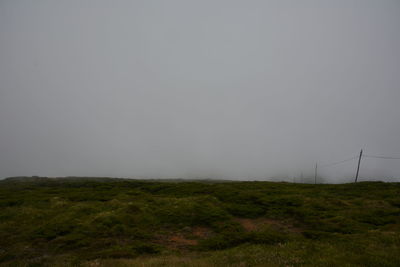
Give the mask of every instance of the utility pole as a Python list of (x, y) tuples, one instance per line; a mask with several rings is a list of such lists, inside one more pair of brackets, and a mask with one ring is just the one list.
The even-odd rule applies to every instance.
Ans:
[(362, 156), (363, 150), (361, 149), (359, 157), (357, 170), (355, 179), (355, 183), (357, 182), (359, 174), (360, 164)]
[(317, 163), (316, 161), (315, 168), (315, 185), (317, 182)]

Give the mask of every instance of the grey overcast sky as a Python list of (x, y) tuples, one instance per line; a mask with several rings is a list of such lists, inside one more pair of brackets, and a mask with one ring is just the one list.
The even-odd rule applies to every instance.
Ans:
[[(120, 177), (260, 179), (306, 175), (312, 171), (316, 160), (321, 164), (343, 160), (356, 155), (362, 147), (366, 154), (400, 157), (400, 0), (306, 0), (302, 1), (206, 0), (153, 0), (122, 1), (80, 0), (0, 0), (0, 177), (25, 175), (56, 176), (107, 176)], [(364, 158), (360, 174), (363, 179), (396, 179), (400, 177), (400, 160)], [(353, 161), (321, 169), (321, 174), (330, 182), (351, 181), (357, 164)]]

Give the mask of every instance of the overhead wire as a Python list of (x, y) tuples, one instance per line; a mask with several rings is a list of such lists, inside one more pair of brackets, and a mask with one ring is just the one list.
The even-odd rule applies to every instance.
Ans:
[[(340, 164), (357, 159), (361, 160), (362, 157), (369, 158), (385, 159), (396, 160), (400, 160), (400, 157), (383, 156), (379, 155), (362, 155), (362, 150), (360, 154), (360, 155), (355, 156), (347, 159), (331, 163), (318, 165), (318, 167), (328, 167)], [(315, 167), (315, 171), (317, 174), (317, 164)], [(316, 176), (318, 175), (316, 174), (315, 174)], [(360, 160), (359, 163), (360, 165)], [(357, 179), (356, 180), (357, 182)]]
[(363, 157), (373, 158), (386, 159), (400, 159), (400, 157), (394, 157), (384, 156), (368, 155), (364, 155)]
[[(359, 156), (355, 156), (350, 158), (336, 162), (326, 164), (318, 165), (321, 167), (327, 167), (337, 165), (343, 163), (359, 158)], [(400, 157), (381, 156), (378, 155), (362, 155), (362, 157), (371, 158), (387, 159), (391, 159), (395, 160), (396, 159), (400, 160)]]
[(357, 156), (353, 156), (355, 157), (350, 158), (340, 161), (327, 164), (320, 165), (320, 167), (327, 167), (336, 165), (347, 162), (348, 161), (354, 160), (355, 159), (359, 157)]

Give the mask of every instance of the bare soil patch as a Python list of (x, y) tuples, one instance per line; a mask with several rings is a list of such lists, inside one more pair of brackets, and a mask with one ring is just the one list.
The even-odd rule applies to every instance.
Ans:
[(192, 234), (197, 237), (201, 239), (204, 239), (209, 237), (213, 234), (212, 230), (206, 227), (197, 227), (193, 228)]
[(303, 231), (299, 227), (295, 227), (292, 223), (285, 221), (267, 218), (258, 218), (254, 219), (244, 218), (235, 218), (235, 221), (239, 222), (243, 227), (246, 231), (257, 231), (261, 229), (266, 226), (270, 226), (278, 229), (290, 232), (295, 232), (299, 233)]
[(167, 247), (171, 249), (185, 249), (189, 248), (198, 244), (198, 240), (209, 238), (213, 234), (212, 230), (206, 227), (195, 227), (191, 228), (187, 227), (188, 228), (181, 231), (175, 232), (171, 232), (163, 235), (159, 235), (157, 238), (156, 243), (160, 244)]

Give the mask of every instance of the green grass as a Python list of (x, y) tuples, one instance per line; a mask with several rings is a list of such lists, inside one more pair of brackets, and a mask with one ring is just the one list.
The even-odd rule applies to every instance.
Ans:
[(33, 178), (29, 179), (11, 179), (0, 181), (0, 265), (9, 266), (259, 266), (400, 266), (400, 183), (365, 182), (356, 184), (320, 185), (262, 182), (162, 181), (149, 181), (93, 178), (78, 178), (58, 179)]

